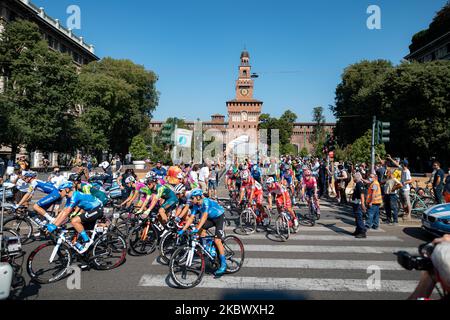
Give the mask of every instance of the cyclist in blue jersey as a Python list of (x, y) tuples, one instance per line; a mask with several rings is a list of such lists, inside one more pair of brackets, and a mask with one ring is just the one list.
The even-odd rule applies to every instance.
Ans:
[(192, 205), (191, 216), (188, 220), (183, 229), (178, 232), (179, 235), (183, 234), (194, 221), (196, 217), (200, 218), (195, 229), (191, 232), (199, 232), (199, 237), (206, 237), (206, 231), (215, 225), (215, 237), (214, 241), (217, 247), (221, 264), (219, 269), (215, 273), (216, 276), (220, 276), (224, 274), (227, 268), (225, 253), (225, 250), (222, 242), (224, 235), (224, 208), (217, 203), (217, 202), (203, 196), (203, 191), (200, 189), (196, 189), (191, 192), (191, 197)]
[(66, 206), (62, 212), (58, 216), (54, 222), (54, 224), (50, 224), (46, 226), (49, 232), (54, 232), (70, 215), (71, 223), (80, 236), (83, 243), (77, 243), (76, 246), (80, 253), (85, 253), (93, 241), (94, 240), (89, 238), (85, 230), (84, 225), (86, 225), (86, 228), (90, 229), (94, 226), (95, 222), (103, 216), (103, 206), (101, 201), (93, 196), (88, 194), (84, 194), (79, 191), (76, 191), (72, 182), (69, 182), (60, 186), (61, 195), (67, 198), (66, 202)]
[(28, 189), (26, 194), (22, 198), (16, 206), (16, 208), (20, 207), (29, 202), (32, 198), (36, 190), (40, 191), (48, 195), (37, 202), (32, 208), (40, 215), (49, 221), (51, 221), (54, 219), (45, 211), (48, 209), (54, 204), (60, 202), (61, 198), (56, 188), (53, 184), (36, 179), (38, 173), (29, 171), (24, 173), (24, 180), (28, 185)]

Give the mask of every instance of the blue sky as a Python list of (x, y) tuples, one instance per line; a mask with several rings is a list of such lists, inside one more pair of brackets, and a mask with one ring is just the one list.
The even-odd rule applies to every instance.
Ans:
[[(157, 88), (161, 93), (159, 106), (153, 115), (155, 119), (162, 120), (175, 115), (189, 119), (209, 120), (210, 115), (216, 113), (226, 114), (225, 101), (235, 97), (235, 83), (240, 54), (245, 45), (250, 54), (252, 71), (261, 73), (255, 84), (255, 98), (264, 101), (263, 111), (277, 117), (288, 108), (297, 113), (299, 121), (311, 121), (313, 106), (324, 106), (327, 121), (335, 121), (327, 106), (334, 103), (334, 92), (344, 68), (363, 59), (388, 59), (398, 64), (407, 53), (412, 35), (428, 26), (437, 11), (445, 4), (446, 0), (344, 0), (340, 1), (322, 0), (311, 1), (297, 0), (242, 0), (131, 0), (127, 1), (111, 0), (32, 0), (36, 5), (44, 7), (47, 13), (54, 18), (59, 18), (64, 24), (68, 16), (65, 9), (73, 3), (81, 8), (81, 30), (75, 30), (76, 34), (84, 36), (86, 42), (95, 44), (98, 57), (128, 58), (159, 74)], [(366, 21), (369, 16), (366, 12), (369, 5), (378, 5), (381, 9), (382, 30), (369, 30), (366, 26)]]

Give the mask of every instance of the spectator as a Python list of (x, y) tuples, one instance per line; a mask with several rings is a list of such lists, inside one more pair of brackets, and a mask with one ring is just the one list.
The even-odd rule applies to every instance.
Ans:
[(45, 157), (43, 160), (44, 172), (47, 173), (48, 171), (48, 169), (50, 165), (50, 161)]
[(26, 158), (23, 154), (22, 157), (21, 155), (18, 162), (17, 162), (20, 167), (20, 168), (22, 171), (26, 171), (29, 170), (29, 164), (26, 160)]
[(354, 176), (355, 185), (352, 196), (353, 212), (355, 219), (356, 229), (354, 233), (355, 238), (366, 238), (366, 229), (364, 224), (363, 215), (366, 212), (364, 190), (364, 185), (361, 174), (357, 172)]
[(348, 182), (350, 176), (349, 175), (342, 164), (341, 163), (338, 167), (338, 175), (337, 179), (338, 183), (338, 190), (339, 194), (340, 204), (347, 204), (346, 189)]
[(117, 176), (119, 176), (121, 171), (123, 167), (122, 161), (121, 160), (119, 156), (117, 154), (116, 156), (115, 169), (115, 174), (116, 172)]
[(320, 164), (318, 171), (318, 183), (319, 191), (318, 195), (320, 199), (323, 195), (328, 196), (327, 183), (327, 170), (326, 163), (323, 161), (321, 161)]
[(401, 182), (403, 186), (401, 190), (400, 191), (400, 198), (405, 214), (403, 218), (404, 221), (410, 221), (411, 219), (411, 210), (412, 208), (410, 198), (410, 184), (412, 183), (412, 179), (410, 171), (408, 167), (409, 164), (407, 160), (403, 160), (402, 167)]
[(212, 198), (217, 199), (218, 175), (218, 169), (214, 163), (211, 164), (209, 179), (208, 178), (208, 183), (209, 197)]
[(189, 173), (188, 179), (191, 189), (195, 189), (199, 187), (198, 175), (199, 167), (197, 164), (193, 166)]
[(57, 188), (61, 185), (66, 182), (66, 181), (65, 177), (61, 174), (60, 169), (59, 167), (55, 167), (52, 174), (49, 176), (48, 181), (52, 183)]
[(208, 178), (210, 174), (210, 172), (209, 168), (205, 163), (201, 169), (200, 169), (198, 177), (198, 181), (200, 186), (204, 193), (207, 193), (208, 191)]
[(432, 182), (436, 203), (439, 204), (443, 203), (443, 199), (444, 183), (444, 176), (445, 176), (444, 172), (440, 167), (440, 163), (436, 160), (433, 164), (433, 168), (436, 172), (434, 176), (433, 183)]
[(398, 199), (397, 193), (403, 186), (400, 181), (396, 179), (393, 175), (396, 169), (391, 169), (387, 171), (387, 179), (385, 185), (385, 194), (384, 203), (387, 217), (386, 224), (391, 224), (398, 225), (398, 207), (397, 203)]
[(8, 177), (11, 176), (14, 172), (14, 167), (15, 165), (13, 160), (12, 160), (10, 155), (8, 155), (7, 158), (7, 165), (6, 174)]
[(379, 228), (379, 213), (380, 207), (383, 201), (382, 200), (381, 187), (378, 181), (377, 174), (370, 174), (369, 178), (370, 184), (367, 194), (367, 202), (366, 200), (368, 211), (368, 218), (366, 224), (366, 228), (376, 230)]
[(3, 177), (5, 174), (6, 168), (6, 164), (3, 158), (0, 157), (0, 178), (4, 178)]
[(450, 203), (450, 169), (449, 167), (448, 176), (447, 176), (445, 181), (444, 192), (445, 202), (448, 203)]

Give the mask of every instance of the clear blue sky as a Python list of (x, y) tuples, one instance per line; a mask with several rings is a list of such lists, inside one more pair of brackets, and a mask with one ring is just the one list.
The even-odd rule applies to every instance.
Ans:
[[(313, 107), (321, 105), (325, 108), (327, 121), (335, 121), (327, 105), (334, 104), (334, 93), (344, 67), (364, 59), (388, 59), (398, 64), (407, 53), (412, 35), (428, 26), (437, 11), (445, 4), (446, 0), (344, 0), (340, 1), (322, 0), (311, 1), (297, 0), (207, 0), (131, 0), (127, 1), (111, 0), (32, 0), (37, 6), (43, 6), (48, 14), (65, 22), (67, 18), (66, 9), (71, 3), (80, 6), (82, 15), (82, 27), (75, 33), (84, 36), (86, 41), (94, 44), (98, 57), (128, 58), (156, 72), (160, 78), (156, 88), (161, 92), (160, 103), (154, 114), (155, 119), (162, 120), (175, 115), (189, 119), (209, 120), (210, 115), (216, 113), (226, 114), (225, 100), (234, 99), (238, 65), (241, 52), (245, 45), (250, 53), (253, 70), (262, 74), (255, 84), (255, 97), (264, 101), (263, 112), (278, 116), (288, 108), (295, 112), (301, 121), (310, 121)], [(366, 28), (367, 8), (372, 4), (380, 6), (382, 14), (382, 30), (370, 30)], [(297, 73), (279, 73), (285, 71), (302, 71)]]

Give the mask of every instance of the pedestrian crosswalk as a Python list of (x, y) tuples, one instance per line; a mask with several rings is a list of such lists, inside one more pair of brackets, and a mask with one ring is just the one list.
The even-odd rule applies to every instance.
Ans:
[[(301, 227), (298, 233), (292, 234), (287, 242), (281, 242), (274, 240), (265, 231), (249, 235), (236, 235), (243, 241), (246, 255), (242, 270), (236, 274), (224, 276), (216, 280), (213, 276), (205, 276), (199, 286), (191, 290), (209, 289), (214, 290), (251, 290), (309, 292), (336, 292), (336, 298), (340, 298), (339, 293), (391, 293), (400, 294), (405, 298), (413, 291), (418, 282), (419, 276), (404, 270), (397, 262), (396, 252), (400, 251), (417, 252), (417, 247), (398, 234), (392, 235), (390, 231), (382, 229), (370, 231), (366, 239), (356, 239), (350, 234), (355, 227), (340, 220), (321, 220), (315, 227)], [(161, 266), (156, 257), (151, 264), (151, 271), (141, 277), (138, 286), (168, 288), (167, 266)], [(226, 234), (234, 234), (236, 226), (226, 227)]]

